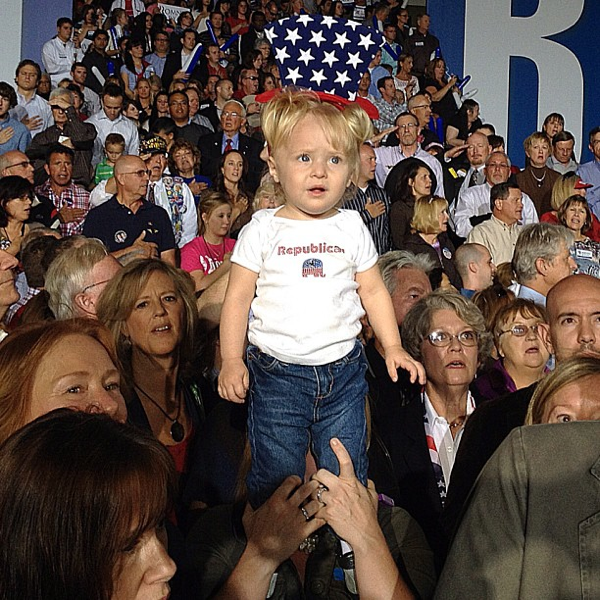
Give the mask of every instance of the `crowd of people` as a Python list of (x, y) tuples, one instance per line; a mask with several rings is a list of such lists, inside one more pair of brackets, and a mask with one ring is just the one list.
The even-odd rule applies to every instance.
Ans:
[[(260, 0), (180, 0), (176, 22), (151, 0), (93, 0), (56, 21), (57, 35), (45, 44), (40, 57), (26, 57), (16, 66), (14, 84), (0, 82), (0, 539), (0, 598), (119, 600), (213, 598), (533, 598), (598, 596), (597, 489), (600, 423), (567, 423), (600, 419), (600, 126), (589, 131), (590, 162), (577, 164), (574, 138), (558, 111), (523, 141), (526, 164), (512, 164), (502, 138), (443, 58), (443, 43), (430, 32), (431, 18), (402, 1)], [(315, 28), (352, 18), (381, 42), (355, 76), (355, 95), (332, 98), (327, 81), (315, 93), (288, 86), (291, 69), (282, 65), (287, 50), (268, 27), (284, 17)]]

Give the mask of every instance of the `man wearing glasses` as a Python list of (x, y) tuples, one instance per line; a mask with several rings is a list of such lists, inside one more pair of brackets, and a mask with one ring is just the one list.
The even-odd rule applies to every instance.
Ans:
[(377, 184), (381, 187), (385, 187), (385, 183), (392, 170), (403, 160), (413, 156), (425, 162), (433, 171), (437, 180), (435, 195), (445, 197), (441, 164), (436, 158), (423, 150), (418, 142), (419, 125), (416, 117), (410, 113), (404, 112), (397, 117), (395, 122), (396, 132), (399, 142), (397, 146), (376, 147), (377, 165), (376, 176)]
[(260, 142), (241, 133), (241, 128), (245, 122), (246, 112), (242, 103), (236, 100), (231, 100), (224, 105), (220, 120), (222, 131), (202, 137), (198, 145), (202, 157), (201, 162), (201, 170), (202, 174), (214, 180), (217, 176), (220, 160), (225, 152), (231, 150), (237, 150), (246, 157), (248, 163), (247, 186), (252, 193), (257, 189), (265, 164), (260, 158), (260, 153), (262, 149)]
[(115, 258), (124, 264), (138, 258), (159, 258), (175, 266), (175, 240), (170, 218), (163, 208), (145, 200), (148, 183), (148, 174), (146, 164), (137, 156), (123, 156), (116, 162), (114, 171), (117, 193), (109, 200), (91, 210), (84, 223), (83, 234), (87, 237), (100, 239)]
[(238, 100), (242, 100), (245, 96), (258, 94), (259, 80), (257, 69), (242, 69), (240, 79), (240, 86), (234, 93), (233, 97)]

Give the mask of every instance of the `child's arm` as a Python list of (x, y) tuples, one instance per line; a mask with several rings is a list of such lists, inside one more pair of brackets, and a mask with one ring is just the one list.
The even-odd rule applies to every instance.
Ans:
[(250, 307), (255, 291), (258, 274), (246, 268), (234, 263), (231, 267), (228, 285), (221, 314), (220, 337), (220, 344), (222, 360), (222, 365), (218, 380), (218, 391), (221, 397), (234, 402), (243, 403), (249, 384), (248, 372), (243, 359), (244, 345)]
[(409, 372), (411, 383), (417, 381), (421, 384), (425, 384), (425, 372), (423, 366), (412, 358), (402, 347), (397, 323), (391, 299), (381, 277), (378, 267), (375, 265), (369, 269), (356, 274), (356, 280), (359, 285), (358, 292), (367, 315), (377, 338), (384, 350), (387, 369), (392, 381), (397, 381), (397, 368), (401, 367)]

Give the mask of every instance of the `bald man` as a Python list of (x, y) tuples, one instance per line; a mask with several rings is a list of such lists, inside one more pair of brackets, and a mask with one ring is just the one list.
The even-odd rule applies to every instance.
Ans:
[[(508, 434), (515, 428), (523, 425), (530, 400), (538, 383), (480, 405), (467, 421), (455, 463), (446, 503), (444, 519), (448, 533), (452, 533), (462, 511), (463, 505), (472, 486), (484, 465)], [(600, 356), (600, 280), (587, 275), (571, 275), (558, 282), (548, 293), (546, 306), (548, 323), (539, 325), (540, 336), (559, 362), (576, 355), (591, 355)]]
[(175, 241), (172, 226), (167, 212), (163, 208), (144, 200), (148, 183), (148, 175), (144, 161), (136, 156), (123, 156), (115, 163), (114, 176), (118, 192), (109, 200), (90, 211), (85, 221), (83, 231), (85, 236), (99, 238), (114, 256), (123, 264), (137, 258), (146, 258), (157, 257), (175, 266)]

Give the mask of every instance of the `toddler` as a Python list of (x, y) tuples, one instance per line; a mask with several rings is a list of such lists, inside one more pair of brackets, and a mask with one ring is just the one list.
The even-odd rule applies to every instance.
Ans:
[[(269, 150), (268, 166), (274, 181), (282, 187), (285, 205), (257, 212), (241, 233), (231, 259), (232, 266), (221, 318), (222, 367), (219, 378), (219, 394), (230, 401), (242, 402), (250, 388), (248, 427), (252, 461), (247, 481), (249, 501), (255, 508), (264, 502), (287, 476), (294, 474), (303, 477), (309, 443), (319, 467), (338, 473), (338, 462), (329, 445), (330, 438), (338, 437), (351, 455), (358, 479), (366, 484), (367, 474), (365, 404), (367, 385), (365, 379), (366, 363), (358, 336), (364, 309), (383, 348), (390, 378), (397, 381), (397, 367), (407, 368), (413, 380), (424, 380), (424, 371), (402, 348), (391, 300), (380, 276), (374, 244), (358, 213), (337, 208), (359, 165), (360, 135), (348, 124), (348, 115), (309, 92), (287, 92), (277, 95), (263, 109), (263, 129)], [(249, 308), (253, 315), (248, 328), (247, 371), (243, 358)]]
[(96, 167), (94, 183), (97, 185), (102, 181), (110, 179), (114, 173), (114, 166), (117, 160), (123, 155), (125, 147), (125, 141), (123, 136), (118, 133), (111, 133), (106, 136), (104, 147), (104, 151), (105, 157)]

